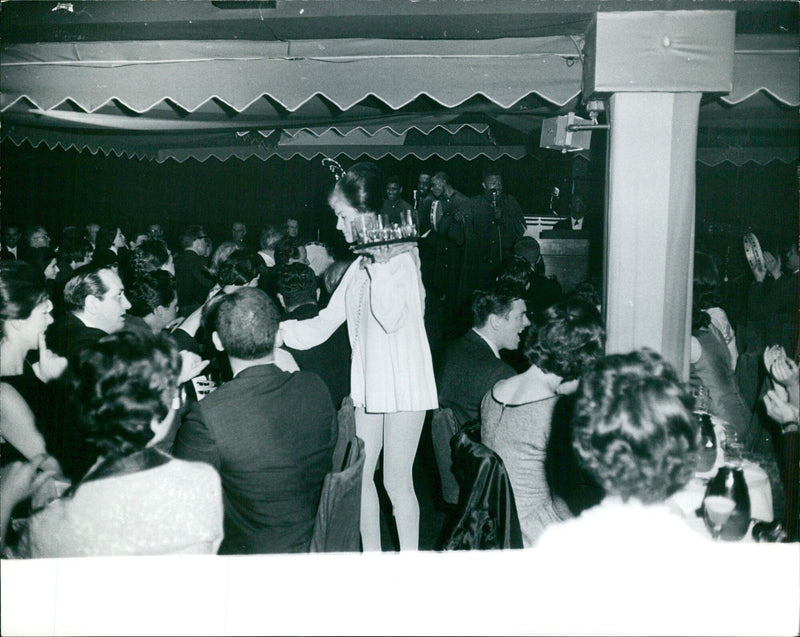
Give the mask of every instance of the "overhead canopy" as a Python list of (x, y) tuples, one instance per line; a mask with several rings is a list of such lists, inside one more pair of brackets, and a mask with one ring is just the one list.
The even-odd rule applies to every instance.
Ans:
[[(193, 159), (337, 155), (383, 157), (520, 157), (536, 148), (542, 119), (580, 108), (582, 34), (471, 40), (355, 38), (281, 41), (251, 40), (144, 40), (3, 42), (0, 64), (0, 114), (3, 138), (18, 144), (27, 143), (163, 161)], [(733, 91), (729, 95), (709, 96), (701, 109), (698, 160), (706, 162), (797, 160), (797, 107), (800, 102), (797, 36), (743, 35), (737, 37)]]

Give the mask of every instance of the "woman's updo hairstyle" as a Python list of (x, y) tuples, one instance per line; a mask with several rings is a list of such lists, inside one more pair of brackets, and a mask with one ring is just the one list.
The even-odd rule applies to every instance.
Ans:
[(241, 250), (235, 250), (223, 261), (217, 267), (217, 282), (223, 287), (231, 285), (242, 286), (249, 284), (259, 273), (259, 265), (260, 257), (251, 253)]
[(133, 252), (132, 259), (132, 267), (134, 276), (140, 276), (160, 269), (169, 262), (170, 254), (168, 247), (162, 240), (154, 239), (147, 239), (140, 244)]
[(150, 425), (154, 417), (161, 422), (168, 414), (178, 390), (177, 382), (181, 366), (181, 360), (176, 347), (168, 336), (122, 331), (102, 338), (82, 351), (76, 366), (69, 373), (69, 384), (73, 406), (88, 447), (94, 456), (109, 459), (122, 457), (144, 449), (154, 435)]
[(359, 162), (350, 167), (337, 183), (336, 188), (346, 199), (351, 206), (361, 213), (378, 211), (383, 207), (384, 189), (383, 180), (380, 170), (376, 164), (369, 162)]
[(524, 352), (528, 361), (546, 372), (555, 374), (568, 381), (579, 377), (584, 369), (604, 354), (605, 334), (600, 314), (592, 304), (579, 299), (572, 299), (544, 310), (542, 326), (536, 331), (530, 331), (526, 340)]
[(47, 299), (44, 276), (33, 266), (23, 261), (1, 261), (0, 266), (0, 330), (4, 331), (4, 323), (9, 320), (23, 320), (29, 318), (32, 312), (36, 307)]

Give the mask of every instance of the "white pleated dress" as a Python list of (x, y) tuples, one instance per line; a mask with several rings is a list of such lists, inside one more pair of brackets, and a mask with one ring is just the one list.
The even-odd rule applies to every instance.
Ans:
[(314, 318), (302, 321), (290, 320), (281, 323), (281, 332), (285, 345), (298, 350), (309, 349), (327, 340), (342, 322), (346, 321), (352, 350), (351, 375), (351, 396), (356, 407), (363, 406), (368, 413), (391, 413), (403, 411), (422, 411), (439, 407), (431, 355), (423, 320), (425, 293), (421, 280), (418, 250), (414, 248), (391, 258), (387, 263), (374, 263), (363, 257), (356, 260), (346, 272), (327, 306)]

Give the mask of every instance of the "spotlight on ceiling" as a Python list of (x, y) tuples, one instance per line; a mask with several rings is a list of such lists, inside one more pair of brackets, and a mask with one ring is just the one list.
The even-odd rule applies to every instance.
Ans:
[(571, 112), (566, 115), (559, 116), (543, 120), (541, 130), (540, 147), (561, 151), (563, 153), (572, 152), (589, 149), (591, 141), (591, 130), (574, 130), (572, 126), (592, 125), (591, 120), (580, 118)]

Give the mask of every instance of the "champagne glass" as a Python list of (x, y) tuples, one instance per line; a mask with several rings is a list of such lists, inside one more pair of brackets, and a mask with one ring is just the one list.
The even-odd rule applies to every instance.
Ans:
[(704, 518), (707, 527), (710, 527), (712, 536), (715, 541), (719, 539), (719, 535), (724, 525), (730, 517), (735, 507), (735, 502), (730, 498), (726, 496), (716, 495), (710, 495), (704, 498)]
[(750, 522), (751, 505), (746, 482), (741, 468), (725, 465), (720, 467), (717, 473), (708, 483), (703, 502), (703, 515), (705, 524), (715, 539), (734, 541), (741, 540), (747, 532)]

